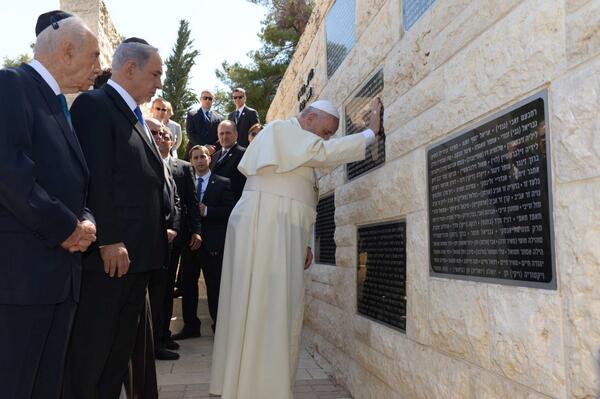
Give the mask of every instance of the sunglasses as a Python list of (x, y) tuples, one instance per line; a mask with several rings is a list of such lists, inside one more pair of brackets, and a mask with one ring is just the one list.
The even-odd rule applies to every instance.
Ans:
[(243, 99), (245, 97), (241, 96), (233, 96), (234, 101), (235, 100), (239, 99)]
[(201, 98), (204, 100), (212, 101), (213, 99), (213, 97), (212, 97), (205, 96)]
[(153, 136), (157, 136), (157, 135), (161, 136), (162, 134), (163, 133), (159, 130), (154, 130), (152, 129), (150, 130)]
[(165, 108), (155, 107), (155, 110), (163, 112), (166, 112), (167, 110), (167, 108)]

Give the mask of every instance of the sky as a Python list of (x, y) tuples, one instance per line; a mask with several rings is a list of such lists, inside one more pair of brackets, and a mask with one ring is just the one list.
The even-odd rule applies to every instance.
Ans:
[[(224, 87), (215, 74), (215, 69), (220, 67), (223, 61), (248, 63), (249, 59), (246, 55), (249, 51), (257, 49), (261, 46), (258, 34), (267, 11), (265, 7), (254, 4), (246, 0), (110, 0), (104, 0), (117, 31), (125, 37), (135, 36), (143, 38), (158, 48), (163, 60), (170, 54), (175, 43), (180, 19), (188, 20), (195, 48), (201, 52), (191, 73), (191, 86), (198, 95), (202, 89), (208, 88)], [(5, 56), (13, 58), (25, 52), (31, 53), (29, 45), (35, 41), (34, 27), (39, 14), (59, 8), (60, 0), (0, 0), (0, 15), (2, 22), (0, 26), (0, 62)]]

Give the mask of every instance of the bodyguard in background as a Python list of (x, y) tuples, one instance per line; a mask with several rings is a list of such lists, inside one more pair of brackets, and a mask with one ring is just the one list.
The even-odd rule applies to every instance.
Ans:
[(214, 96), (209, 90), (202, 90), (200, 97), (201, 107), (188, 113), (186, 123), (186, 130), (189, 142), (186, 153), (189, 157), (191, 147), (198, 145), (208, 146), (207, 147), (212, 155), (216, 149), (215, 145), (218, 139), (217, 134), (217, 128), (220, 122), (224, 119), (222, 115), (211, 109), (214, 101)]
[(216, 152), (213, 157), (210, 165), (212, 172), (220, 176), (225, 177), (231, 180), (231, 186), (236, 203), (241, 197), (246, 178), (237, 168), (245, 152), (246, 148), (239, 145), (238, 140), (238, 135), (235, 124), (229, 120), (225, 120), (220, 123), (218, 127), (218, 136), (221, 149)]
[(146, 290), (150, 274), (166, 264), (168, 246), (165, 217), (171, 210), (164, 165), (143, 118), (139, 105), (149, 101), (157, 89), (161, 89), (162, 61), (157, 49), (141, 39), (132, 38), (124, 41), (115, 51), (112, 62), (112, 77), (102, 88), (80, 95), (72, 105), (73, 122), (91, 173), (88, 203), (96, 218), (98, 246), (85, 254), (81, 298), (67, 357), (63, 395), (64, 399), (117, 399), (128, 370), (128, 362), (132, 353), (141, 312), (144, 306)]
[(248, 139), (249, 129), (255, 124), (259, 123), (259, 116), (257, 111), (249, 107), (245, 104), (246, 100), (246, 93), (244, 89), (240, 88), (235, 88), (232, 94), (233, 101), (236, 107), (236, 111), (231, 112), (228, 116), (228, 120), (232, 121), (235, 123), (238, 134), (238, 142), (241, 146), (246, 147), (250, 144)]
[(89, 88), (100, 69), (98, 43), (95, 36), (80, 19), (59, 10), (41, 14), (37, 22), (34, 60), (15, 69), (0, 69), (0, 397), (8, 399), (39, 398), (50, 399), (59, 397), (65, 354), (79, 295), (81, 276), (81, 254), (95, 239), (94, 220), (85, 205), (89, 174), (88, 168), (70, 120), (70, 116), (64, 95)]

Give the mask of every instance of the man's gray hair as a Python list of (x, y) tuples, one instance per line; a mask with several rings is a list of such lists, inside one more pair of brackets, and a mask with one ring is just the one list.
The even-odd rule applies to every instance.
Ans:
[(117, 48), (113, 56), (112, 63), (112, 67), (113, 71), (121, 69), (127, 61), (133, 60), (137, 64), (138, 68), (143, 69), (148, 61), (151, 55), (158, 52), (158, 48), (146, 44), (134, 42), (129, 42), (127, 43), (121, 43)]
[(59, 28), (56, 29), (51, 25), (44, 29), (37, 37), (34, 47), (34, 58), (54, 53), (59, 47), (63, 41), (68, 40), (78, 49), (82, 46), (87, 32), (91, 33), (90, 29), (85, 24), (80, 18), (73, 16), (57, 22)]

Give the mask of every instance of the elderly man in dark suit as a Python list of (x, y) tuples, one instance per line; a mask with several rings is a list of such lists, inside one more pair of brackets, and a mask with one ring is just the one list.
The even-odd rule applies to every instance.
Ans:
[(231, 120), (221, 121), (218, 127), (218, 136), (221, 149), (214, 154), (211, 163), (211, 170), (216, 174), (230, 179), (233, 193), (236, 202), (240, 199), (244, 186), (246, 178), (237, 168), (245, 152), (246, 148), (239, 145), (238, 136), (235, 124)]
[(80, 19), (59, 10), (40, 15), (37, 24), (34, 60), (15, 69), (0, 69), (0, 256), (0, 390), (2, 398), (59, 398), (65, 354), (80, 291), (81, 271), (81, 254), (95, 239), (94, 220), (86, 205), (89, 171), (70, 120), (70, 115), (64, 95), (89, 88), (100, 69), (98, 43), (95, 36)]
[(189, 139), (187, 150), (188, 158), (190, 149), (197, 145), (207, 146), (212, 155), (215, 151), (218, 138), (217, 131), (218, 124), (225, 118), (217, 112), (211, 109), (214, 100), (214, 96), (209, 90), (202, 90), (200, 97), (201, 107), (188, 113), (186, 121), (186, 131)]
[(246, 147), (249, 145), (248, 134), (249, 128), (260, 122), (258, 113), (256, 110), (249, 107), (245, 104), (246, 100), (246, 93), (244, 89), (240, 88), (235, 88), (232, 94), (232, 98), (237, 110), (232, 112), (228, 116), (228, 120), (232, 121), (235, 123), (238, 134), (238, 142), (241, 146)]
[(229, 179), (213, 174), (209, 167), (211, 158), (208, 149), (202, 145), (191, 148), (191, 162), (195, 169), (196, 187), (200, 201), (199, 207), (201, 216), (203, 243), (198, 251), (184, 253), (181, 262), (181, 272), (182, 310), (184, 322), (184, 328), (172, 338), (178, 340), (200, 336), (200, 321), (197, 316), (198, 294), (198, 278), (202, 269), (206, 285), (209, 310), (213, 323), (213, 332), (216, 324), (223, 252), (228, 219), (235, 203)]
[(162, 61), (157, 49), (141, 39), (134, 38), (123, 41), (115, 51), (112, 62), (112, 77), (102, 88), (79, 95), (72, 107), (73, 123), (78, 134), (91, 173), (88, 205), (96, 217), (98, 246), (84, 256), (83, 287), (79, 310), (75, 321), (67, 359), (63, 398), (118, 398), (128, 369), (128, 362), (133, 350), (140, 314), (144, 306), (147, 285), (151, 274), (166, 264), (168, 249), (166, 217), (172, 209), (170, 189), (164, 165), (138, 105), (148, 102), (157, 89), (161, 89)]

